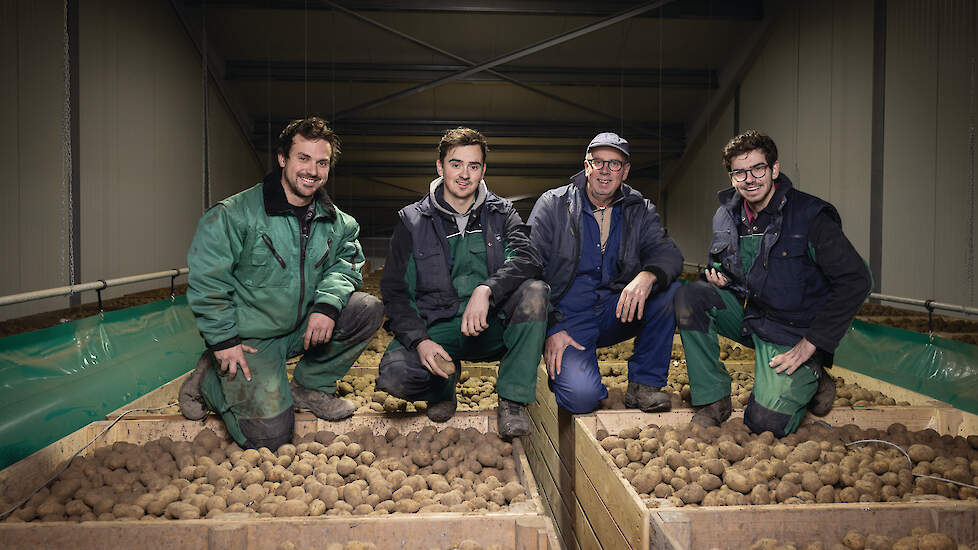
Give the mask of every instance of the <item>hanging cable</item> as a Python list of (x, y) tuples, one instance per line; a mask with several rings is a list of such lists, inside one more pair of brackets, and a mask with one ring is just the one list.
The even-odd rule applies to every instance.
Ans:
[(303, 79), (304, 105), (304, 113), (303, 117), (309, 116), (308, 93), (308, 11), (307, 0), (304, 0), (303, 9), (304, 42), (303, 61), (303, 68), (304, 72)]
[(211, 200), (209, 170), (209, 162), (208, 121), (209, 116), (208, 107), (208, 98), (209, 94), (208, 85), (209, 81), (208, 74), (208, 51), (206, 17), (206, 1), (201, 4), (201, 76), (202, 98), (202, 193), (203, 211), (209, 208)]
[(68, 285), (75, 285), (77, 281), (75, 277), (74, 236), (73, 197), (71, 181), (73, 169), (71, 128), (71, 68), (69, 26), (69, 9), (68, 0), (64, 0), (63, 8), (63, 111), (62, 130), (63, 134), (62, 145), (62, 206), (63, 210), (61, 232), (62, 241), (61, 258), (61, 271), (66, 272)]
[[(975, 166), (976, 110), (976, 61), (974, 41), (971, 41), (972, 47), (972, 54), (970, 58), (970, 98), (969, 121), (969, 170), (968, 174), (969, 190), (968, 245), (968, 252), (966, 269), (969, 289), (969, 304), (975, 306), (975, 300)], [(977, 29), (973, 28), (969, 36), (974, 36)], [(970, 19), (975, 22), (975, 16)]]
[(659, 7), (658, 52), (658, 78), (657, 133), (657, 195), (656, 204), (659, 209), (660, 215), (665, 216), (664, 206), (662, 203), (662, 189), (663, 185), (662, 178), (663, 171), (662, 158), (662, 143), (663, 137), (662, 126), (663, 110), (662, 106), (663, 98), (663, 48), (664, 44), (663, 37), (663, 8)]

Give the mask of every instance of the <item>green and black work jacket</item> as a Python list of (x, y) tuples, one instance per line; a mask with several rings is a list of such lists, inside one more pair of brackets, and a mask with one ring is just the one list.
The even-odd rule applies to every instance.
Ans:
[(352, 293), (362, 287), (363, 252), (358, 241), (359, 227), (355, 219), (336, 208), (321, 188), (315, 199), (300, 215), (288, 202), (281, 184), (281, 170), (276, 170), (265, 177), (262, 183), (221, 201), (206, 211), (199, 223), (188, 254), (188, 301), (205, 342), (211, 350), (227, 349), (249, 338), (265, 339), (286, 335), (300, 328), (311, 312), (319, 312), (336, 319)]
[(538, 278), (542, 269), (539, 255), (528, 239), (529, 230), (511, 203), (488, 191), (484, 182), (480, 183), (478, 194), (462, 228), (458, 227), (458, 215), (442, 199), (442, 178), (431, 182), (429, 195), (400, 210), (398, 223), (394, 230), (381, 284), (381, 290), (389, 327), (401, 344), (410, 349), (428, 337), (426, 328), (440, 320), (449, 319), (462, 313), (474, 289), (481, 284), (491, 289), (491, 304), (502, 304), (525, 280)]

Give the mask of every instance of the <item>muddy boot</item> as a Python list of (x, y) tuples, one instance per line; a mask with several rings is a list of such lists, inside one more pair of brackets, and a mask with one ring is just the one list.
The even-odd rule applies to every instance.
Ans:
[(456, 396), (453, 392), (452, 399), (436, 402), (429, 402), (426, 410), (426, 414), (429, 419), (434, 422), (441, 423), (445, 422), (451, 418), (455, 414), (457, 406), (457, 401)]
[(836, 395), (836, 387), (834, 379), (828, 373), (824, 367), (815, 367), (819, 369), (818, 386), (815, 394), (808, 404), (808, 408), (811, 413), (816, 416), (825, 416), (831, 411)]
[(512, 401), (499, 397), (497, 409), (499, 436), (506, 438), (510, 438), (523, 436), (529, 434), (531, 430), (531, 423), (524, 404)]
[(635, 382), (629, 381), (624, 400), (625, 408), (638, 409), (644, 412), (664, 412), (671, 410), (671, 398), (665, 393), (658, 388)]
[(704, 427), (720, 426), (725, 421), (729, 418), (732, 412), (732, 405), (730, 396), (729, 395), (719, 400), (698, 408), (691, 420), (691, 422)]
[(355, 408), (352, 402), (338, 397), (334, 394), (328, 394), (321, 391), (306, 388), (291, 380), (290, 385), (295, 408), (308, 409), (318, 418), (329, 421), (337, 421), (351, 416), (354, 412)]
[(195, 368), (183, 383), (180, 388), (178, 395), (178, 401), (181, 412), (187, 419), (194, 420), (200, 420), (207, 416), (208, 410), (201, 391), (201, 385), (203, 377), (206, 371), (210, 366), (214, 355), (210, 351), (205, 351), (199, 359)]

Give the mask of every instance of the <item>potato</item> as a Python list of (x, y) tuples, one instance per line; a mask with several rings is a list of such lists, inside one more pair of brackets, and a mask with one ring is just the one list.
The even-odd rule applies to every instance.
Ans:
[(919, 541), (919, 550), (955, 550), (957, 546), (948, 536), (940, 533), (929, 533), (922, 536)]
[(699, 504), (706, 495), (706, 492), (702, 486), (697, 483), (690, 483), (679, 490), (676, 494), (685, 504)]
[(406, 498), (396, 502), (395, 511), (402, 513), (412, 513), (416, 512), (421, 508), (418, 502), (410, 498)]
[(308, 515), (309, 508), (306, 502), (302, 500), (287, 500), (279, 504), (275, 509), (273, 515), (276, 517), (291, 517), (304, 516)]
[(736, 443), (727, 441), (724, 441), (718, 444), (719, 456), (727, 460), (732, 464), (736, 463), (744, 459), (746, 455), (746, 451), (741, 446)]
[(912, 461), (916, 463), (934, 460), (936, 453), (932, 447), (922, 444), (915, 444), (908, 447), (907, 451)]
[(729, 469), (724, 472), (723, 479), (724, 483), (731, 489), (740, 493), (745, 494), (749, 493), (753, 487), (749, 483), (748, 477), (741, 472), (733, 469)]

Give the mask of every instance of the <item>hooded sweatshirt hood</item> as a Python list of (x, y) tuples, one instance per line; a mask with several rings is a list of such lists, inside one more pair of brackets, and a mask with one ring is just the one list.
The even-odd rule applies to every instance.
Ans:
[(438, 211), (450, 217), (454, 220), (459, 232), (463, 232), (467, 224), (470, 213), (478, 209), (485, 201), (488, 194), (488, 189), (484, 180), (481, 180), (477, 188), (473, 202), (468, 210), (462, 213), (455, 212), (452, 208), (448, 206), (444, 198), (444, 191), (439, 189), (443, 183), (443, 177), (440, 176), (431, 181), (429, 187), (429, 193), (430, 201)]

